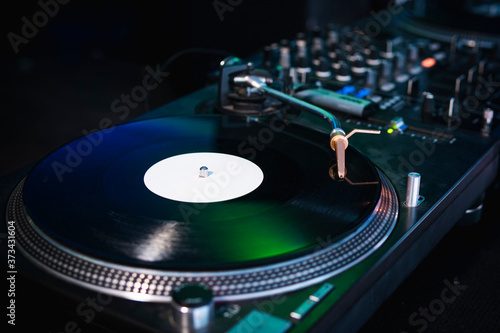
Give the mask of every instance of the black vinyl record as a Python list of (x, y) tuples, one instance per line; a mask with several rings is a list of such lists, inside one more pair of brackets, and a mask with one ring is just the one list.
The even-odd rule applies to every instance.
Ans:
[[(252, 267), (263, 264), (271, 264), (312, 253), (321, 243), (338, 241), (358, 228), (373, 211), (380, 197), (381, 188), (379, 175), (372, 163), (351, 146), (346, 149), (347, 180), (339, 180), (332, 177), (335, 161), (334, 152), (330, 149), (327, 135), (301, 126), (280, 123), (274, 119), (270, 122), (242, 122), (226, 116), (200, 116), (163, 118), (132, 122), (82, 137), (55, 151), (36, 166), (25, 181), (22, 197), (26, 211), (33, 224), (55, 243), (76, 252), (113, 263), (172, 270), (176, 269), (214, 271), (230, 267)], [(185, 202), (169, 199), (153, 193), (144, 183), (144, 175), (152, 165), (168, 158), (191, 153), (221, 153), (242, 158), (255, 164), (263, 172), (263, 180), (256, 189), (236, 198), (218, 202), (202, 203)], [(201, 165), (192, 165), (196, 171)]]

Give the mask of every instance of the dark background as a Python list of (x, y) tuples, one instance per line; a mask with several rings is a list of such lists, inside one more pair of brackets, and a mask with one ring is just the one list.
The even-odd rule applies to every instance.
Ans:
[[(73, 1), (59, 6), (58, 12), (25, 44), (19, 45), (19, 52), (15, 53), (7, 37), (10, 32), (20, 35), (24, 16), (30, 21), (41, 8), (37, 1), (14, 1), (2, 10), (2, 41), (0, 119), (0, 177), (40, 159), (54, 149), (83, 134), (98, 128), (101, 118), (111, 118), (115, 124), (132, 119), (148, 110), (146, 103), (140, 103), (126, 119), (120, 119), (111, 110), (111, 102), (141, 83), (148, 65), (154, 68), (180, 51), (192, 48), (204, 48), (204, 52), (191, 53), (177, 58), (167, 70), (169, 76), (149, 97), (149, 110), (202, 87), (210, 82), (210, 74), (223, 57), (222, 51), (243, 57), (270, 43), (295, 36), (297, 32), (328, 22), (348, 23), (384, 6), (384, 1), (285, 1), (244, 0), (231, 11), (226, 11), (222, 22), (211, 1)], [(409, 316), (440, 296), (445, 280), (458, 282), (469, 287), (446, 310), (425, 328), (424, 332), (499, 332), (500, 292), (497, 275), (500, 269), (500, 225), (495, 205), (497, 196), (492, 196), (486, 207), (486, 216), (478, 226), (455, 228), (403, 284), (365, 326), (362, 332), (418, 332), (408, 321)], [(19, 313), (19, 318), (27, 318), (25, 314)], [(51, 313), (53, 319), (58, 313)]]
[[(267, 44), (295, 36), (297, 32), (305, 30), (306, 25), (313, 26), (324, 22), (327, 18), (318, 16), (316, 2), (278, 0), (274, 1), (256, 0), (232, 1), (239, 4), (224, 12), (221, 20), (211, 0), (185, 1), (82, 1), (74, 0), (60, 6), (56, 13), (27, 43), (18, 45), (19, 52), (15, 53), (7, 35), (12, 32), (22, 37), (23, 16), (33, 23), (33, 16), (42, 9), (37, 1), (21, 1), (9, 3), (9, 10), (2, 11), (2, 54), (1, 71), (2, 83), (0, 106), (2, 117), (0, 128), (0, 155), (2, 159), (0, 175), (4, 175), (22, 166), (38, 160), (59, 146), (81, 135), (84, 130), (90, 131), (99, 127), (100, 118), (113, 118), (115, 125), (121, 121), (111, 111), (111, 102), (141, 83), (147, 65), (154, 67), (163, 63), (177, 52), (192, 48), (203, 48), (222, 51), (238, 56), (246, 56)], [(210, 72), (216, 68), (223, 55), (194, 52), (177, 58), (167, 70), (170, 77), (151, 93), (149, 107), (154, 108), (206, 85)], [(348, 3), (335, 1), (328, 4), (331, 21), (341, 23), (366, 15), (372, 7), (369, 1), (355, 0)], [(146, 111), (145, 103), (140, 103), (132, 112), (128, 120)]]

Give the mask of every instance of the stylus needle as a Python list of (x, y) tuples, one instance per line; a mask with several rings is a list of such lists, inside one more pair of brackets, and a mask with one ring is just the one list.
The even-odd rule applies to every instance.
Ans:
[(331, 134), (330, 146), (336, 153), (337, 167), (339, 179), (345, 178), (347, 172), (345, 164), (345, 150), (348, 146), (348, 138), (356, 133), (375, 134), (380, 134), (379, 130), (358, 129), (354, 129), (346, 135), (341, 129), (334, 129)]
[(338, 175), (340, 179), (344, 178), (346, 174), (345, 161), (345, 150), (346, 148), (343, 140), (339, 139), (341, 140), (337, 140), (334, 142), (336, 155)]

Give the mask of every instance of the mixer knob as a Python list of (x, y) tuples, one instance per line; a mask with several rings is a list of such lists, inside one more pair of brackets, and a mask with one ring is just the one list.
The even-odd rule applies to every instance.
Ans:
[(457, 111), (458, 107), (457, 102), (454, 98), (450, 98), (447, 108), (446, 112), (444, 115), (444, 120), (448, 123), (448, 127), (452, 127), (453, 122), (456, 121), (458, 116)]
[(406, 60), (405, 56), (401, 53), (397, 52), (394, 57), (394, 76), (396, 81), (399, 82), (403, 82), (408, 80), (408, 75), (404, 74), (406, 73)]
[(389, 39), (385, 41), (384, 49), (380, 54), (383, 58), (390, 59), (392, 59), (394, 55), (393, 50), (393, 41)]
[(320, 57), (319, 59), (319, 63), (318, 67), (316, 71), (316, 76), (320, 77), (321, 78), (327, 78), (331, 76), (332, 74), (330, 68), (330, 64), (329, 60), (325, 57)]
[(415, 77), (408, 80), (407, 84), (407, 88), (406, 90), (407, 96), (412, 97), (417, 97), (419, 92), (419, 81), (418, 77)]
[(368, 57), (366, 60), (366, 62), (370, 67), (375, 68), (379, 67), (381, 63), (381, 61), (379, 57), (379, 53), (378, 49), (374, 46), (373, 45), (369, 47), (369, 52)]
[(338, 45), (334, 43), (330, 44), (329, 44), (327, 48), (328, 52), (328, 56), (332, 62), (336, 62), (340, 60), (341, 58), (339, 54), (341, 52), (338, 48)]
[(345, 61), (340, 61), (338, 64), (338, 66), (335, 71), (335, 77), (338, 81), (345, 82), (351, 81), (352, 78), (350, 74), (350, 69), (348, 65)]
[(487, 59), (483, 59), (479, 62), (478, 67), (478, 73), (477, 71), (478, 76), (484, 76), (486, 74), (488, 66), (488, 61)]
[(415, 65), (418, 61), (418, 49), (415, 45), (411, 44), (408, 44), (406, 48), (406, 58), (408, 65)]
[(305, 57), (299, 57), (297, 60), (297, 70), (299, 73), (303, 73), (303, 72), (307, 73), (311, 71), (311, 67), (310, 66), (307, 58)]
[(463, 74), (461, 75), (455, 79), (454, 88), (454, 98), (458, 100), (460, 100), (462, 93), (463, 88), (463, 84), (466, 80), (466, 76)]
[(432, 121), (434, 115), (435, 109), (434, 96), (432, 93), (428, 92), (423, 92), (422, 94), (422, 98), (421, 113), (422, 121), (428, 123)]
[(312, 62), (314, 66), (318, 67), (320, 64), (320, 59), (325, 56), (323, 50), (324, 49), (318, 48), (314, 49), (313, 50), (313, 57)]
[(407, 70), (409, 73), (416, 74), (420, 71), (420, 65), (419, 60), (418, 49), (415, 45), (411, 44), (408, 44), (406, 50), (406, 56)]
[(290, 49), (290, 45), (288, 40), (281, 40), (280, 43), (280, 54), (279, 65), (284, 69), (289, 69), (291, 66)]
[(380, 73), (379, 84), (383, 84), (392, 80), (393, 72), (393, 65), (391, 61), (387, 60), (382, 60), (381, 64)]
[(297, 59), (297, 67), (296, 71), (298, 75), (298, 79), (301, 83), (305, 83), (307, 78), (307, 76), (312, 70), (306, 57), (301, 57)]
[(365, 62), (364, 57), (359, 54), (354, 54), (352, 58), (351, 56), (351, 68), (354, 74), (364, 74), (366, 71)]
[(312, 49), (313, 51), (318, 50), (322, 50), (324, 46), (324, 42), (322, 38), (320, 37), (314, 37), (312, 41)]
[(333, 44), (334, 46), (338, 45), (339, 39), (339, 35), (337, 31), (333, 30), (329, 30), (328, 32), (327, 41), (327, 45), (329, 46)]
[(296, 41), (297, 55), (298, 59), (300, 57), (306, 57), (307, 55), (307, 42), (306, 35), (303, 33), (298, 33), (297, 36)]
[(367, 69), (366, 70), (366, 74), (364, 87), (371, 90), (371, 91), (375, 91), (375, 90), (377, 86), (377, 72), (375, 69), (369, 68)]

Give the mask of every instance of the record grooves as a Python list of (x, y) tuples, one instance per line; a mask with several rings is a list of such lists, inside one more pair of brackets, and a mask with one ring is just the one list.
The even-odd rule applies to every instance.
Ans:
[(41, 268), (72, 283), (130, 299), (145, 301), (164, 301), (170, 299), (170, 291), (184, 282), (200, 282), (212, 288), (215, 298), (219, 300), (235, 300), (261, 296), (299, 289), (326, 279), (347, 269), (372, 253), (385, 241), (394, 227), (397, 219), (398, 207), (394, 190), (384, 175), (380, 174), (382, 182), (382, 191), (380, 199), (373, 213), (356, 232), (342, 241), (297, 259), (277, 264), (250, 269), (232, 270), (202, 273), (198, 272), (157, 270), (123, 266), (93, 258), (73, 251), (58, 244), (43, 233), (27, 215), (24, 209), (22, 199), (22, 183), (18, 186), (9, 203), (8, 218), (17, 222), (19, 234), (18, 245), (25, 255)]
[[(171, 289), (185, 282), (199, 282), (211, 288), (216, 300), (237, 300), (296, 290), (326, 279), (347, 269), (372, 253), (385, 241), (395, 226), (399, 209), (395, 191), (387, 178), (353, 147), (346, 150), (350, 180), (339, 181), (330, 177), (331, 151), (322, 146), (318, 132), (291, 126), (281, 133), (275, 144), (271, 143), (250, 162), (265, 173), (257, 189), (237, 198), (198, 206), (161, 197), (148, 190), (143, 181), (144, 174), (153, 164), (170, 157), (178, 158), (215, 156), (216, 160), (223, 156), (241, 161), (236, 148), (247, 136), (267, 128), (265, 124), (244, 125), (238, 140), (226, 140), (229, 130), (234, 138), (234, 124), (227, 126), (227, 118), (223, 116), (152, 119), (118, 126), (109, 139), (104, 133), (103, 142), (96, 147), (89, 159), (63, 181), (58, 181), (50, 166), (72, 147), (76, 148), (83, 138), (78, 139), (50, 155), (36, 166), (31, 174), (17, 186), (8, 204), (8, 219), (16, 222), (19, 231), (18, 244), (27, 257), (44, 270), (72, 283), (130, 299), (148, 301), (169, 301)], [(179, 220), (177, 210), (182, 203), (201, 208), (188, 222)], [(179, 137), (172, 130), (181, 126), (193, 129), (191, 135)], [(251, 176), (244, 172), (243, 176), (236, 175), (231, 181), (235, 184)], [(81, 201), (77, 189), (94, 194)], [(132, 140), (133, 144), (116, 141), (116, 136)], [(303, 152), (308, 158), (296, 155), (295, 148)], [(197, 150), (208, 153), (183, 155)], [(172, 147), (172, 140), (182, 144)], [(193, 130), (201, 124), (204, 130)], [(221, 174), (216, 167), (213, 175)], [(179, 177), (174, 168), (173, 178)]]

